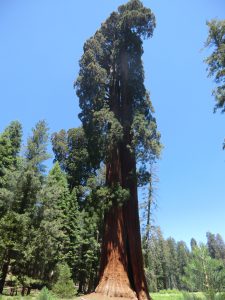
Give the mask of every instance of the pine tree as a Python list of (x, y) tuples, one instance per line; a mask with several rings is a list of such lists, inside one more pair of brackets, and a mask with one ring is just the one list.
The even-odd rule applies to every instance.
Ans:
[(22, 127), (20, 123), (16, 121), (14, 121), (10, 123), (10, 124), (4, 131), (4, 132), (0, 134), (0, 185), (1, 183), (0, 188), (2, 186), (3, 182), (2, 183), (2, 178), (8, 170), (12, 170), (16, 168), (18, 161), (18, 156), (20, 149), (21, 145), (22, 131)]
[(73, 128), (66, 131), (62, 130), (52, 135), (52, 141), (53, 151), (55, 155), (54, 161), (58, 161), (63, 171), (65, 171), (67, 175), (69, 185), (71, 192), (75, 187), (78, 192), (82, 194), (82, 186), (85, 186), (89, 177), (94, 174), (94, 170), (92, 166), (87, 147), (87, 139), (84, 132), (83, 128)]
[[(135, 297), (139, 299), (149, 299), (143, 266), (137, 196), (137, 174), (141, 172), (143, 180), (142, 185), (149, 178), (149, 173), (144, 167), (151, 158), (159, 156), (160, 148), (159, 137), (149, 96), (144, 86), (144, 74), (141, 56), (143, 52), (142, 39), (151, 37), (155, 24), (155, 19), (150, 9), (145, 8), (139, 0), (131, 0), (127, 4), (120, 6), (117, 12), (113, 12), (93, 37), (84, 44), (84, 53), (80, 61), (80, 71), (76, 84), (81, 110), (80, 116), (88, 141), (88, 149), (93, 166), (99, 167), (100, 163), (104, 161), (106, 165), (106, 185), (112, 191), (119, 185), (130, 193), (129, 200), (125, 201), (123, 205), (119, 206), (115, 198), (110, 209), (105, 214), (105, 229), (103, 238), (100, 273), (100, 280), (96, 292), (112, 296)], [(137, 161), (142, 168), (137, 173), (136, 168)]]
[[(1, 219), (1, 226), (5, 237), (8, 237), (4, 242), (4, 262), (6, 262), (7, 268), (3, 263), (3, 268), (0, 293), (2, 291), (10, 263), (12, 272), (17, 275), (23, 285), (25, 276), (33, 276), (33, 271), (31, 263), (32, 253), (34, 246), (33, 241), (35, 237), (35, 230), (37, 225), (38, 215), (39, 201), (38, 197), (44, 177), (44, 168), (43, 161), (48, 158), (46, 147), (47, 147), (47, 128), (45, 122), (40, 121), (33, 130), (33, 134), (28, 140), (27, 149), (24, 159), (20, 159), (16, 171), (15, 167), (11, 177), (14, 178), (10, 183), (9, 189), (10, 201), (9, 208), (4, 218)], [(9, 135), (15, 146), (14, 155), (18, 155), (19, 149), (19, 142), (21, 138), (16, 137), (21, 130), (13, 130), (13, 132)], [(14, 158), (14, 166), (16, 161)], [(10, 128), (15, 128), (15, 126)]]
[(144, 251), (145, 267), (145, 271), (148, 287), (150, 292), (157, 292), (158, 290), (158, 266), (158, 256), (157, 258), (158, 250), (157, 245), (156, 238), (154, 234), (154, 230), (152, 227), (151, 234), (150, 238), (148, 242), (148, 243), (145, 244)]
[(220, 234), (216, 234), (216, 240), (217, 250), (217, 254), (216, 258), (219, 259), (225, 260), (225, 244), (223, 239), (221, 235)]
[(177, 245), (176, 241), (172, 238), (168, 238), (166, 242), (167, 243), (168, 251), (168, 256), (169, 254), (168, 261), (168, 279), (169, 289), (176, 289), (180, 286), (178, 260)]
[[(208, 249), (205, 245), (201, 244), (200, 246), (194, 248), (192, 257), (185, 268), (185, 272), (183, 280), (189, 289), (193, 291), (204, 291), (210, 293), (211, 295), (215, 292), (220, 291), (220, 292), (224, 289), (225, 279), (225, 269), (223, 264), (220, 260), (212, 259), (209, 255)], [(209, 299), (214, 299), (214, 297), (213, 297)]]
[(179, 283), (178, 287), (179, 289), (183, 289), (184, 288), (182, 280), (183, 275), (184, 277), (185, 272), (185, 268), (187, 265), (189, 261), (190, 257), (190, 253), (188, 248), (185, 242), (184, 241), (181, 241), (177, 242), (177, 258), (178, 262), (179, 278)]
[[(8, 176), (10, 172), (16, 171), (17, 167), (18, 167), (19, 161), (18, 155), (21, 147), (22, 135), (22, 128), (21, 124), (17, 121), (14, 121), (10, 123), (10, 124), (4, 131), (4, 132), (0, 134), (0, 188), (3, 193), (2, 189), (7, 187), (5, 186), (9, 180), (9, 176), (7, 179), (7, 174)], [(0, 208), (1, 206), (1, 197), (0, 199)], [(0, 212), (3, 212), (2, 208)]]
[(213, 47), (213, 51), (211, 55), (204, 60), (208, 65), (208, 76), (214, 76), (217, 86), (213, 92), (216, 101), (215, 110), (220, 109), (224, 112), (225, 110), (225, 83), (224, 85), (225, 79), (225, 20), (218, 20), (214, 19), (207, 22), (208, 27), (209, 31), (207, 40), (204, 47)]
[(65, 212), (68, 199), (70, 196), (66, 177), (61, 170), (57, 162), (50, 171), (38, 195), (39, 201), (39, 205), (37, 222), (35, 228), (35, 233), (33, 243), (32, 259), (29, 263), (35, 271), (35, 277), (38, 273), (38, 278), (46, 283), (51, 282), (52, 278), (51, 277), (58, 262), (64, 260), (64, 249), (69, 240), (65, 228), (66, 216)]
[[(216, 88), (214, 89), (212, 94), (215, 98), (216, 104), (214, 110), (214, 112), (220, 108), (223, 114), (225, 111), (225, 20), (218, 20), (214, 19), (207, 22), (208, 28), (209, 29), (208, 36), (205, 45), (206, 48), (212, 47), (213, 49), (212, 54), (208, 56), (205, 60), (205, 62), (208, 66), (208, 76), (213, 77), (216, 84)], [(225, 141), (222, 148), (225, 149)]]
[(53, 287), (53, 291), (58, 297), (65, 298), (71, 298), (73, 297), (75, 293), (75, 289), (74, 284), (71, 278), (71, 272), (69, 266), (66, 264), (62, 264), (58, 266), (58, 277), (56, 282)]
[(220, 259), (224, 260), (225, 258), (225, 246), (224, 242), (222, 238), (218, 233), (217, 235), (210, 233), (212, 232), (208, 232), (206, 233), (207, 241), (207, 245), (209, 252), (210, 256), (213, 258)]
[(157, 205), (156, 200), (156, 183), (158, 182), (158, 178), (156, 174), (156, 170), (154, 166), (154, 162), (150, 162), (149, 177), (149, 182), (147, 188), (147, 196), (146, 198), (141, 205), (141, 209), (143, 210), (144, 233), (143, 242), (143, 246), (145, 245), (144, 244), (149, 242), (151, 229), (154, 220), (153, 219), (153, 210), (156, 209)]
[(192, 253), (194, 249), (197, 245), (197, 242), (193, 237), (190, 242), (191, 249)]
[(150, 291), (156, 291), (170, 288), (171, 284), (171, 269), (170, 271), (171, 263), (170, 249), (166, 241), (164, 238), (160, 227), (151, 227), (151, 235), (149, 240), (147, 252), (148, 256), (148, 261), (147, 259), (146, 267), (148, 278), (148, 282)]
[(14, 250), (19, 248), (19, 243), (21, 239), (21, 232), (23, 232), (26, 218), (22, 220), (13, 212), (11, 212), (14, 199), (14, 192), (19, 172), (19, 159), (18, 155), (21, 147), (22, 127), (20, 123), (15, 121), (8, 126), (0, 136), (0, 234), (1, 238), (0, 243), (0, 294), (2, 293), (11, 258)]

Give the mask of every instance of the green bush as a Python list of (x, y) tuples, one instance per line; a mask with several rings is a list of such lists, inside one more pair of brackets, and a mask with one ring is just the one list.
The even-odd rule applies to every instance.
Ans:
[(183, 299), (186, 300), (202, 300), (206, 298), (202, 298), (202, 296), (192, 293), (186, 292), (181, 293), (183, 294)]
[(41, 291), (37, 298), (37, 300), (54, 300), (54, 298), (50, 291), (46, 288), (48, 287), (43, 287)]
[(209, 300), (225, 300), (225, 293), (216, 293), (212, 291), (208, 293), (205, 293), (206, 299)]
[(58, 274), (56, 283), (54, 284), (52, 289), (53, 293), (62, 298), (70, 298), (74, 296), (75, 294), (75, 289), (74, 284), (71, 278), (71, 272), (69, 266), (66, 264), (62, 264), (58, 266)]
[(218, 293), (215, 298), (215, 300), (225, 300), (225, 293)]

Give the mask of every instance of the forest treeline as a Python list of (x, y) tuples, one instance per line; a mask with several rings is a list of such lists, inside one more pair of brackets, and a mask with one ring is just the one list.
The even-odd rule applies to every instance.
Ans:
[[(32, 130), (32, 134), (28, 139), (26, 145), (22, 145), (22, 125), (14, 120), (0, 135), (0, 293), (6, 288), (11, 288), (12, 294), (19, 286), (23, 295), (29, 293), (32, 288), (40, 288), (44, 286), (51, 288), (57, 280), (57, 269), (59, 265), (69, 265), (73, 282), (79, 292), (90, 292), (95, 288), (98, 276), (104, 212), (110, 207), (116, 192), (117, 200), (122, 202), (126, 191), (117, 189), (113, 194), (105, 187), (105, 169), (103, 164), (99, 171), (92, 169), (88, 152), (86, 138), (81, 128), (75, 128), (67, 131), (63, 130), (51, 136), (51, 140), (54, 157), (54, 164), (50, 171), (46, 170), (46, 160), (50, 158), (48, 151), (49, 145), (49, 134), (47, 124), (43, 121), (38, 122)], [(211, 289), (222, 291), (225, 286), (225, 245), (222, 237), (218, 234), (207, 233), (207, 244), (198, 244), (193, 237), (190, 247), (183, 241), (176, 242), (173, 238), (165, 239), (159, 227), (151, 226), (149, 220), (152, 199), (150, 196), (145, 206), (147, 211), (143, 226), (142, 244), (146, 275), (150, 291), (158, 291), (164, 289), (196, 290), (206, 291)]]

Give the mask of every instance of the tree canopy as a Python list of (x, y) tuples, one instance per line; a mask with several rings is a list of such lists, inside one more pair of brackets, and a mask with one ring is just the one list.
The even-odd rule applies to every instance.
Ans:
[(214, 19), (207, 22), (208, 27), (209, 31), (207, 40), (205, 44), (206, 47), (212, 47), (213, 49), (212, 54), (205, 59), (205, 61), (208, 65), (208, 76), (214, 76), (215, 81), (218, 86), (213, 90), (213, 94), (216, 100), (215, 111), (220, 108), (222, 112), (225, 112), (225, 20), (218, 20)]
[[(81, 111), (79, 115), (88, 139), (89, 151), (93, 159), (97, 165), (102, 161), (106, 162), (110, 157), (111, 150), (114, 144), (120, 142), (127, 130), (129, 130), (132, 137), (132, 140), (129, 146), (131, 151), (135, 152), (137, 161), (140, 162), (140, 173), (146, 172), (144, 163), (159, 156), (161, 146), (159, 141), (160, 135), (157, 130), (156, 121), (153, 116), (154, 110), (150, 100), (149, 94), (144, 85), (144, 73), (141, 55), (143, 54), (142, 39), (151, 37), (155, 26), (155, 17), (149, 8), (145, 8), (140, 0), (131, 0), (126, 4), (119, 7), (117, 12), (113, 12), (107, 20), (102, 25), (95, 35), (86, 41), (84, 45), (84, 53), (80, 61), (80, 69), (79, 76), (75, 84), (80, 103)], [(129, 113), (124, 112), (129, 105)], [(144, 175), (142, 178), (148, 179)], [(126, 98), (129, 98), (130, 104)]]

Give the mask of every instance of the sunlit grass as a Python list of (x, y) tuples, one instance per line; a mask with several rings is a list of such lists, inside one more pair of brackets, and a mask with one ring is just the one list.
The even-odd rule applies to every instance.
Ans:
[[(194, 293), (181, 292), (177, 291), (178, 292), (169, 291), (168, 294), (165, 290), (161, 292), (157, 293), (151, 293), (151, 298), (154, 300), (206, 300), (210, 299), (208, 298), (204, 295), (205, 294), (200, 292)], [(15, 296), (2, 295), (2, 297), (0, 294), (0, 300), (33, 300), (37, 299), (39, 292), (33, 292), (28, 296), (24, 296), (24, 297), (19, 294)], [(214, 299), (217, 300), (225, 300), (225, 295), (223, 294), (217, 294)], [(69, 300), (78, 300), (77, 296)], [(54, 297), (55, 300), (61, 300), (60, 298)], [(62, 300), (66, 300), (68, 299), (64, 299)]]

